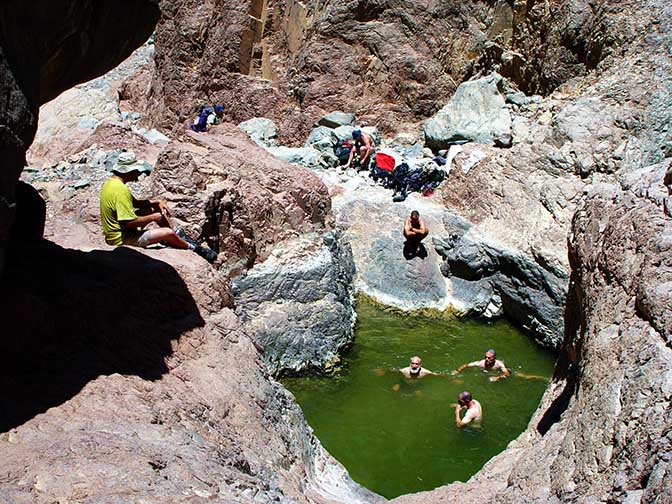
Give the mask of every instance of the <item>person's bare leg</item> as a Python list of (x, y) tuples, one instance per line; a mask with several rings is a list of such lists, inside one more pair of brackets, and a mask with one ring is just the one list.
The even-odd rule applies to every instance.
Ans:
[(163, 242), (172, 247), (180, 249), (188, 249), (189, 247), (188, 243), (177, 236), (173, 230), (169, 228), (159, 228), (150, 230), (152, 234), (147, 244), (151, 244)]
[(369, 156), (370, 151), (366, 146), (362, 146), (360, 149), (360, 162), (362, 166), (365, 164), (368, 159), (368, 154)]
[(354, 157), (355, 151), (356, 151), (356, 147), (352, 147), (351, 151), (350, 152), (348, 161), (345, 166), (344, 164), (344, 169), (350, 168), (349, 167)]

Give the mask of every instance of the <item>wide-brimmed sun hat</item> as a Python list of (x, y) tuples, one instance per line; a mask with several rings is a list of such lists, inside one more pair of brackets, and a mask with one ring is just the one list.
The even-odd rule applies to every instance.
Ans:
[(152, 169), (151, 165), (145, 162), (137, 160), (135, 153), (131, 151), (126, 151), (120, 153), (116, 163), (112, 167), (111, 171), (115, 173), (125, 174), (133, 171), (137, 171), (141, 173), (150, 173)]

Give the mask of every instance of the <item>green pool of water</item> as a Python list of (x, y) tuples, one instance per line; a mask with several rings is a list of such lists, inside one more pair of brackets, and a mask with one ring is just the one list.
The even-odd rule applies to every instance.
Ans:
[[(433, 488), (456, 480), (465, 481), (524, 430), (538, 404), (552, 373), (554, 356), (541, 349), (505, 320), (492, 323), (396, 315), (360, 301), (357, 308), (358, 318), (354, 347), (345, 355), (343, 368), (336, 376), (283, 379), (282, 383), (295, 395), (309, 423), (326, 449), (346, 467), (354, 480), (387, 498)], [(423, 360), (423, 367), (448, 375), (462, 363), (481, 359), (485, 351), (492, 346), (513, 373), (509, 379), (491, 382), (487, 372), (470, 367), (455, 378), (429, 376), (419, 380), (408, 380), (393, 369), (408, 366), (410, 356), (418, 354)], [(483, 420), (480, 428), (456, 428), (452, 403), (457, 403), (457, 394), (466, 388), (483, 406)], [(521, 374), (538, 377), (524, 379)]]

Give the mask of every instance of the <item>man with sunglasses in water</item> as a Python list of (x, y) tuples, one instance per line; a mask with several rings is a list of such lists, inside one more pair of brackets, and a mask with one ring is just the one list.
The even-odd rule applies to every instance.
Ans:
[[(469, 424), (476, 425), (480, 424), (482, 417), (482, 410), (481, 405), (477, 400), (473, 399), (471, 393), (468, 391), (463, 391), (458, 396), (458, 403), (455, 407), (455, 418), (457, 427), (460, 428)], [(466, 412), (462, 418), (460, 417), (461, 411), (466, 407)]]
[(453, 377), (468, 367), (478, 367), (486, 371), (495, 370), (499, 369), (502, 373), (498, 376), (491, 376), (489, 379), (494, 382), (500, 379), (510, 376), (510, 372), (504, 365), (503, 361), (496, 359), (496, 352), (492, 349), (486, 350), (486, 352), (483, 360), (470, 362), (462, 365), (456, 370), (452, 372)]

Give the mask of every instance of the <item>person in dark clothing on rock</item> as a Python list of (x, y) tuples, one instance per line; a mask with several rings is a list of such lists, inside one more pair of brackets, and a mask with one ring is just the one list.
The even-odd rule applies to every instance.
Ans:
[(200, 132), (205, 132), (211, 125), (220, 123), (222, 121), (224, 114), (224, 109), (221, 105), (217, 105), (213, 108), (209, 106), (205, 106), (201, 107), (198, 118), (194, 122), (189, 124), (189, 128), (193, 131)]

